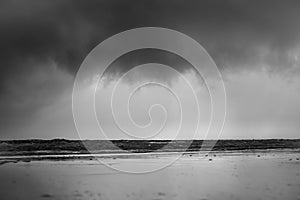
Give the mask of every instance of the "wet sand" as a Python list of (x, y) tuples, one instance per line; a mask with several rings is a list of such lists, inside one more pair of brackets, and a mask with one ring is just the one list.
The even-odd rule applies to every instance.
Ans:
[[(117, 171), (100, 164), (96, 160), (84, 159), (51, 160), (45, 159), (40, 160), (28, 159), (17, 162), (11, 158), (2, 160), (0, 167), (0, 199), (84, 199), (110, 199), (115, 200), (120, 199), (152, 199), (160, 200), (167, 199), (193, 199), (197, 200), (212, 199), (228, 200), (235, 199), (300, 199), (300, 155), (298, 150), (282, 151), (243, 152), (227, 153), (215, 152), (205, 157), (194, 154), (186, 154), (170, 166), (156, 172), (141, 174), (130, 174)], [(150, 155), (139, 157), (110, 157), (102, 158), (111, 166), (125, 166), (132, 168), (141, 165), (158, 166), (167, 161), (175, 155)]]

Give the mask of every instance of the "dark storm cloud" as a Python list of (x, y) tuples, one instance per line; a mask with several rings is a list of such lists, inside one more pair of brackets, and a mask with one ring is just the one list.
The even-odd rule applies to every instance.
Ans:
[[(0, 36), (1, 76), (6, 76), (15, 72), (31, 61), (42, 61), (53, 60), (58, 63), (59, 67), (63, 68), (74, 74), (87, 53), (100, 42), (111, 35), (130, 28), (145, 26), (159, 26), (176, 29), (190, 35), (200, 42), (211, 54), (221, 68), (228, 66), (234, 67), (257, 61), (257, 57), (275, 66), (287, 67), (293, 64), (287, 54), (288, 50), (292, 49), (299, 44), (300, 24), (300, 5), (299, 1), (259, 0), (243, 1), (245, 0), (228, 1), (207, 0), (203, 1), (158, 1), (154, 0), (136, 1), (64, 1), (37, 1), (33, 0), (23, 1), (6, 0), (1, 2), (1, 29)], [(265, 57), (261, 58), (260, 47), (269, 51)], [(30, 70), (26, 65), (26, 70)]]
[[(198, 73), (188, 61), (181, 57), (173, 53), (164, 50), (152, 49), (148, 48), (148, 49), (137, 50), (129, 52), (121, 56), (112, 63), (106, 70), (103, 75), (106, 79), (106, 83), (110, 83), (109, 82), (120, 77), (129, 70), (137, 66), (149, 63), (159, 63), (164, 65), (169, 66), (181, 73), (183, 73), (189, 70), (193, 70), (193, 72)], [(164, 73), (158, 69), (156, 72), (148, 72), (148, 74), (139, 74), (138, 78), (142, 80), (149, 79), (161, 80), (170, 84), (172, 81), (172, 77), (170, 77), (170, 73)], [(126, 80), (131, 83), (135, 80)]]
[[(233, 1), (227, 0), (191, 0), (187, 1), (179, 0), (134, 0), (130, 1), (118, 0), (91, 0), (87, 1), (71, 0), (5, 0), (0, 2), (0, 113), (7, 120), (1, 120), (1, 126), (11, 124), (21, 116), (28, 116), (37, 110), (53, 101), (66, 90), (71, 90), (72, 80), (85, 56), (98, 44), (109, 36), (128, 29), (145, 26), (154, 26), (170, 28), (183, 32), (194, 38), (206, 48), (216, 62), (219, 68), (231, 71), (240, 69), (245, 70), (258, 70), (267, 65), (268, 71), (281, 72), (299, 71), (299, 62), (296, 58), (295, 51), (299, 56), (300, 14), (300, 1), (286, 0), (237, 0)], [(120, 73), (127, 69), (127, 65), (139, 63), (139, 59), (131, 61), (125, 59), (124, 63), (118, 63), (119, 69), (115, 69), (112, 73)], [(177, 58), (157, 56), (158, 61), (166, 60), (170, 64), (178, 62)], [(147, 60), (148, 54), (147, 52), (138, 56)], [(152, 53), (150, 57), (156, 58)]]

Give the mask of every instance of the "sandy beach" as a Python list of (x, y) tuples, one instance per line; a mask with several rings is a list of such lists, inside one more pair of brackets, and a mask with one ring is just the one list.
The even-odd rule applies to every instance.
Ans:
[[(300, 199), (300, 157), (299, 150), (271, 150), (273, 151), (239, 152), (215, 152), (205, 157), (194, 154), (187, 154), (168, 167), (151, 173), (137, 174), (130, 174), (114, 170), (100, 163), (95, 159), (87, 159), (49, 160), (45, 159), (37, 160), (28, 160), (16, 162), (2, 161), (0, 168), (1, 185), (0, 196), (2, 200), (21, 199), (110, 199), (147, 199), (151, 200), (176, 199), (193, 199), (197, 200), (212, 199), (282, 199)], [(140, 166), (157, 166), (169, 160), (175, 155), (148, 155), (150, 156), (120, 158), (111, 156), (102, 159), (110, 166), (115, 166), (133, 168)]]

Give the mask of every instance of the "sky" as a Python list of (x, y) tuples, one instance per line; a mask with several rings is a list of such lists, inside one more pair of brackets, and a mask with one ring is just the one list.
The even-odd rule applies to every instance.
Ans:
[[(130, 1), (116, 0), (105, 1), (101, 0), (80, 1), (74, 0), (26, 0), (22, 1), (12, 0), (0, 1), (0, 139), (20, 139), (39, 138), (44, 139), (61, 138), (76, 139), (80, 138), (93, 139), (89, 134), (78, 135), (74, 124), (72, 112), (72, 91), (75, 78), (82, 63), (91, 50), (110, 36), (129, 29), (141, 27), (162, 27), (179, 31), (191, 37), (203, 46), (215, 62), (222, 75), (226, 89), (227, 99), (227, 110), (226, 121), (221, 138), (225, 139), (300, 138), (300, 118), (300, 1), (286, 0), (191, 0), (187, 1), (179, 0), (134, 0)], [(151, 63), (159, 63), (170, 66), (186, 76), (197, 89), (197, 94), (201, 101), (201, 128), (205, 128), (209, 114), (207, 91), (202, 79), (186, 61), (171, 53), (158, 50), (145, 49), (131, 52), (117, 59), (105, 72), (103, 84), (97, 90), (96, 99), (98, 103), (96, 107), (99, 118), (109, 112), (102, 97), (112, 91), (112, 85), (129, 70), (136, 66)], [(155, 86), (149, 86), (140, 89), (133, 98), (135, 108), (132, 114), (133, 119), (140, 125), (146, 125), (149, 121), (146, 108), (156, 101), (166, 104), (166, 110), (170, 112), (168, 120), (169, 126), (161, 138), (166, 139), (172, 137), (178, 123), (178, 105), (167, 90)], [(122, 105), (123, 97), (127, 96), (128, 88), (133, 88), (137, 82), (148, 80), (162, 81), (176, 91), (184, 91), (184, 85), (178, 75), (164, 72), (165, 68), (153, 64), (131, 73), (120, 85), (120, 95), (115, 106)], [(127, 138), (120, 132), (114, 128), (110, 118), (103, 118), (102, 124), (112, 139)], [(154, 129), (160, 125), (163, 114), (161, 109), (153, 109)], [(193, 106), (189, 106), (191, 114), (186, 120), (187, 125), (194, 121)], [(128, 128), (130, 123), (120, 116), (122, 125)], [(181, 138), (190, 139), (190, 132), (186, 131)], [(191, 98), (186, 94), (184, 102), (189, 102)]]

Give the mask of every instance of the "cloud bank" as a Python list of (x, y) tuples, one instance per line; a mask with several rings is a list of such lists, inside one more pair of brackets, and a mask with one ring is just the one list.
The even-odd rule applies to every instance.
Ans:
[[(112, 35), (128, 29), (146, 26), (164, 27), (183, 32), (198, 41), (205, 48), (215, 61), (224, 76), (230, 91), (234, 86), (230, 85), (237, 73), (241, 77), (236, 83), (242, 85), (253, 79), (246, 74), (257, 74), (262, 84), (273, 84), (291, 88), (297, 92), (300, 67), (300, 2), (296, 0), (227, 0), (223, 1), (213, 0), (193, 0), (189, 1), (175, 0), (171, 2), (165, 0), (101, 1), (92, 0), (88, 1), (54, 0), (37, 1), (33, 0), (18, 1), (14, 0), (5, 0), (0, 2), (0, 109), (1, 115), (0, 130), (2, 138), (39, 137), (39, 133), (46, 129), (49, 119), (37, 124), (37, 119), (41, 120), (46, 115), (52, 119), (52, 108), (57, 108), (58, 112), (64, 107), (67, 111), (63, 114), (56, 114), (64, 118), (71, 118), (70, 98), (75, 75), (86, 55), (99, 43)], [(191, 67), (178, 57), (164, 52), (157, 52), (149, 50), (142, 52), (134, 52), (126, 58), (118, 60), (106, 75), (113, 80), (134, 65), (150, 61), (164, 62), (183, 72), (187, 72)], [(285, 110), (275, 115), (281, 118), (290, 119), (293, 131), (297, 130), (296, 122), (299, 116), (295, 113), (288, 117), (284, 113), (294, 112), (289, 109), (293, 108), (296, 113), (300, 109), (295, 100), (299, 97), (295, 94), (290, 96), (281, 92), (282, 88), (277, 88), (272, 97), (264, 96), (263, 104), (258, 103), (255, 107), (263, 109), (267, 102), (283, 98), (275, 104), (279, 107), (284, 106)], [(245, 88), (236, 89), (238, 94), (231, 100), (235, 102), (240, 98), (247, 102), (241, 96), (245, 90), (250, 91), (265, 91), (256, 84)], [(75, 137), (76, 133), (64, 133), (58, 129), (60, 133), (52, 136), (40, 133), (40, 137), (56, 137), (60, 135), (64, 137)], [(256, 116), (265, 116), (260, 120), (271, 121), (269, 117), (257, 112)], [(71, 120), (69, 120), (66, 130), (73, 131)], [(237, 116), (245, 116), (246, 107)], [(53, 126), (66, 127), (54, 121)], [(251, 95), (247, 101), (251, 101), (255, 92)], [(233, 124), (242, 122), (233, 120)], [(29, 131), (37, 133), (30, 135)], [(27, 133), (23, 133), (25, 128)]]

